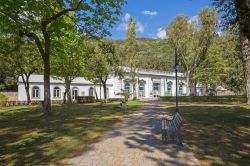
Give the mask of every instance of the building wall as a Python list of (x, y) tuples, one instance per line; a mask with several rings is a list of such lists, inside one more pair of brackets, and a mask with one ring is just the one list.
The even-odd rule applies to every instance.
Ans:
[[(144, 96), (140, 98), (150, 98), (154, 97), (153, 84), (155, 82), (160, 83), (160, 90), (158, 95), (161, 96), (170, 95), (175, 96), (175, 78), (173, 73), (156, 72), (150, 71), (142, 70), (138, 72), (137, 80), (144, 83)], [(121, 93), (121, 89), (124, 89), (125, 82), (129, 80), (129, 72), (125, 70), (124, 78), (115, 77), (113, 74), (110, 75), (107, 81), (108, 92), (109, 90), (108, 97), (111, 98), (121, 98), (122, 96), (116, 94)], [(30, 94), (32, 100), (43, 100), (44, 96), (43, 79), (43, 75), (32, 75), (30, 78)], [(78, 77), (73, 80), (71, 87), (71, 93), (73, 88), (78, 88), (78, 96), (89, 96), (89, 89), (95, 85), (82, 77)], [(51, 100), (63, 100), (63, 94), (65, 90), (63, 80), (53, 77), (51, 77)], [(26, 95), (25, 89), (21, 78), (19, 78), (18, 93), (18, 100), (27, 100)], [(98, 84), (96, 87), (98, 98), (104, 98), (103, 87)], [(32, 98), (32, 90), (35, 86), (39, 87), (39, 98)], [(54, 88), (59, 86), (60, 90), (60, 97), (55, 99), (54, 95)], [(172, 84), (171, 93), (167, 95), (167, 86), (170, 81)], [(186, 93), (185, 81), (178, 81), (184, 84), (183, 89), (183, 94), (187, 94)], [(139, 83), (136, 86), (137, 98), (139, 95)], [(132, 85), (130, 82), (130, 90), (132, 94)], [(101, 95), (100, 93), (101, 90)], [(94, 95), (95, 97), (95, 92)]]

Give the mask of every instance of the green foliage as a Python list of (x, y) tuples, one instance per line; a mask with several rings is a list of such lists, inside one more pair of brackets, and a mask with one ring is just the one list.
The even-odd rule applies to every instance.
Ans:
[(221, 39), (220, 46), (222, 50), (221, 54), (226, 64), (227, 68), (227, 74), (224, 78), (223, 81), (228, 89), (229, 89), (235, 92), (236, 93), (241, 93), (245, 91), (245, 84), (243, 68), (242, 59), (242, 53), (240, 49), (240, 42), (238, 36), (231, 34), (233, 33), (229, 33), (227, 34), (222, 36)]
[(8, 100), (8, 98), (6, 97), (7, 96), (2, 93), (0, 93), (0, 106), (5, 106)]
[(10, 51), (9, 53), (5, 52), (0, 54), (0, 57), (3, 62), (3, 63), (0, 68), (1, 72), (8, 76), (15, 78), (24, 74), (28, 75), (41, 72), (42, 67), (41, 60), (38, 50), (33, 43), (21, 43), (17, 45), (12, 46), (16, 49)]
[(183, 15), (177, 16), (174, 21), (170, 24), (166, 30), (170, 42), (174, 49), (174, 50), (178, 57), (178, 59), (185, 73), (186, 73), (187, 95), (190, 95), (190, 80), (198, 67), (199, 67), (206, 57), (208, 52), (208, 50), (212, 43), (213, 39), (215, 35), (215, 30), (217, 22), (216, 14), (215, 10), (207, 8), (203, 8), (200, 12), (198, 16), (198, 22), (194, 21), (190, 21), (188, 17)]
[(222, 54), (223, 54), (223, 52), (221, 46), (221, 41), (220, 37), (217, 37), (213, 42), (211, 46), (210, 46), (208, 50), (207, 55), (205, 58), (195, 70), (195, 71), (192, 77), (192, 80), (203, 84), (206, 85), (210, 84), (210, 87), (215, 87), (216, 89), (216, 85), (221, 85), (223, 81), (222, 80), (226, 77), (228, 70), (228, 66), (231, 64), (227, 64), (227, 63)]
[(122, 93), (120, 95), (124, 97), (123, 102), (126, 103), (131, 95), (133, 94), (131, 93), (130, 92), (130, 91), (122, 89), (121, 88)]
[[(245, 103), (247, 99), (246, 100), (246, 96), (239, 96), (233, 95), (235, 96), (180, 96), (178, 97), (180, 102), (210, 102), (221, 103), (238, 102)], [(175, 96), (162, 96), (159, 98), (163, 101), (174, 102), (176, 100)]]
[[(17, 0), (15, 1), (5, 1), (1, 3), (0, 14), (1, 25), (0, 34), (2, 37), (7, 35), (17, 37), (27, 38), (34, 41), (39, 51), (44, 63), (44, 102), (43, 111), (45, 114), (49, 114), (51, 110), (50, 93), (50, 65), (51, 39), (57, 36), (63, 36), (65, 31), (67, 31), (77, 25), (77, 30), (86, 36), (97, 37), (102, 37), (110, 34), (108, 29), (113, 26), (118, 19), (117, 15), (121, 14), (121, 8), (125, 2), (124, 0), (115, 0), (111, 1), (101, 0), (96, 1), (92, 0), (88, 1), (81, 0), (67, 1), (56, 1), (46, 0), (39, 2), (32, 0), (29, 1)], [(68, 17), (73, 20), (73, 23), (67, 19), (65, 19)]]
[(66, 22), (62, 17), (70, 17), (70, 11), (75, 11), (76, 20), (78, 27), (79, 31), (82, 31), (91, 36), (104, 36), (110, 34), (108, 31), (108, 28), (112, 27), (118, 19), (117, 15), (121, 14), (121, 7), (125, 4), (124, 0), (115, 0), (111, 1), (101, 0), (97, 2), (90, 0), (92, 1), (73, 0), (75, 1), (53, 1), (49, 0), (39, 1), (39, 3), (35, 0), (24, 1), (22, 0), (17, 0), (13, 1), (2, 1), (0, 10), (1, 30), (2, 33), (14, 34), (18, 36), (20, 32), (33, 32), (38, 34), (41, 33), (41, 24), (49, 24), (48, 30), (53, 32), (60, 36), (63, 32), (62, 29), (66, 29), (71, 25)]
[[(174, 61), (174, 56), (173, 49), (168, 40), (153, 39), (147, 38), (137, 38), (136, 41), (136, 45), (135, 49), (136, 53), (136, 61), (138, 68), (149, 69), (165, 71), (173, 71)], [(118, 40), (115, 41), (115, 42), (118, 53), (121, 55), (123, 60), (122, 63), (123, 66), (127, 66), (126, 41)]]
[(104, 92), (104, 97), (106, 101), (107, 97), (107, 88), (106, 83), (108, 78), (110, 74), (121, 76), (122, 72), (120, 66), (120, 57), (116, 52), (114, 44), (112, 41), (101, 41), (96, 45), (92, 44), (92, 47), (88, 48), (89, 52), (88, 59), (87, 63), (86, 61), (87, 78), (91, 80), (94, 80), (95, 83), (99, 82), (102, 83)]
[(127, 60), (127, 64), (130, 68), (130, 73), (129, 71), (130, 77), (130, 81), (132, 85), (133, 91), (133, 99), (136, 99), (136, 89), (137, 77), (136, 79), (137, 73), (136, 71), (137, 67), (137, 58), (135, 50), (136, 42), (136, 30), (135, 32), (136, 21), (131, 17), (130, 17), (126, 34), (126, 48)]
[(93, 96), (78, 96), (77, 99), (77, 103), (94, 103), (95, 101), (95, 97)]

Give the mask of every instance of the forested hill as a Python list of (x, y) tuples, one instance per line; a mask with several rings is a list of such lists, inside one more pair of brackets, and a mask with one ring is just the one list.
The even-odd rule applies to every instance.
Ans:
[[(174, 63), (174, 54), (172, 48), (167, 40), (154, 39), (146, 38), (140, 38), (138, 39), (137, 40), (137, 45), (135, 49), (136, 51), (138, 67), (141, 68), (147, 69), (151, 69), (165, 71), (173, 71)], [(119, 53), (123, 56), (123, 60), (126, 55), (125, 44), (125, 40), (115, 40), (116, 45)]]

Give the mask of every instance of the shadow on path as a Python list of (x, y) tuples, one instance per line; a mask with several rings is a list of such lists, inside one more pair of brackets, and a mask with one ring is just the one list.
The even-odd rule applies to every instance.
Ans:
[(127, 166), (133, 165), (137, 166), (142, 165), (148, 166), (179, 165), (199, 165), (198, 161), (185, 143), (184, 144), (184, 148), (173, 144), (163, 145), (161, 141), (161, 120), (162, 116), (166, 116), (169, 114), (165, 108), (157, 101), (147, 101), (144, 106), (124, 120), (118, 124), (98, 142), (90, 146), (89, 150), (84, 151), (81, 155), (71, 159), (68, 165), (83, 165), (96, 166), (103, 165), (112, 166), (110, 165), (118, 166), (122, 165)]

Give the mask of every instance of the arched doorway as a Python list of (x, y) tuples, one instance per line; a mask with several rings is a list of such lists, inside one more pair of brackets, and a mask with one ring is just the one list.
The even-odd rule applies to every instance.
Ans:
[(77, 87), (74, 87), (72, 90), (72, 99), (75, 100), (76, 100), (78, 95), (80, 94), (78, 93), (79, 91)]
[(139, 97), (145, 97), (145, 82), (144, 81), (140, 81), (139, 83), (138, 90), (139, 94), (138, 92)]

